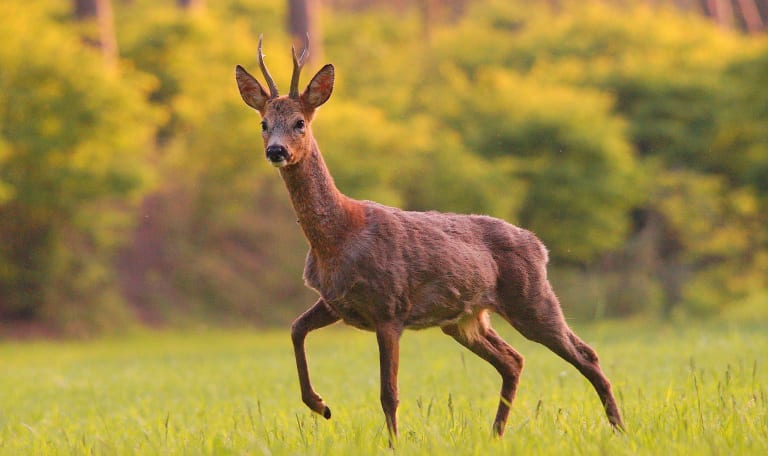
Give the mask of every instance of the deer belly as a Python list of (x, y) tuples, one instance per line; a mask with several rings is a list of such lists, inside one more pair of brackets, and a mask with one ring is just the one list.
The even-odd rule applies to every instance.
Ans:
[(373, 305), (371, 301), (366, 302), (353, 294), (348, 292), (344, 297), (337, 299), (330, 299), (324, 298), (326, 302), (346, 324), (364, 330), (375, 330), (375, 322), (381, 320), (378, 316), (383, 312), (380, 306)]
[(445, 325), (460, 322), (480, 313), (483, 309), (492, 308), (495, 302), (495, 290), (490, 289), (478, 290), (463, 290), (442, 284), (431, 286), (423, 286), (416, 292), (411, 294), (406, 307), (405, 326), (409, 328), (416, 329)]
[(395, 268), (388, 270), (362, 266), (358, 263), (323, 274), (311, 255), (304, 270), (307, 285), (319, 292), (325, 301), (344, 322), (359, 329), (374, 330), (379, 322), (400, 321), (405, 328), (418, 329), (455, 323), (466, 320), (480, 313), (483, 309), (494, 308), (496, 301), (496, 272), (491, 255), (478, 255), (478, 252), (454, 248), (454, 261), (432, 261), (428, 258), (419, 259), (425, 264), (439, 264), (439, 266), (408, 271)]
[(323, 296), (327, 303), (345, 323), (357, 328), (367, 330), (374, 330), (377, 322), (397, 320), (401, 321), (406, 329), (420, 329), (460, 322), (480, 313), (482, 310), (493, 306), (495, 290), (485, 290), (472, 294), (464, 290), (442, 284), (422, 286), (418, 292), (406, 295), (386, 294), (362, 284), (357, 283), (335, 298)]

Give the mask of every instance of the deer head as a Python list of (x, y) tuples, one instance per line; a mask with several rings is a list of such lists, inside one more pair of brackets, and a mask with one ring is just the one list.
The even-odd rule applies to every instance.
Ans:
[(293, 62), (293, 72), (288, 96), (280, 96), (276, 85), (265, 65), (262, 50), (262, 39), (260, 35), (258, 49), (258, 58), (260, 67), (269, 89), (269, 94), (259, 82), (240, 65), (236, 66), (236, 79), (240, 93), (245, 103), (260, 112), (262, 119), (261, 126), (267, 160), (275, 167), (289, 166), (298, 163), (311, 151), (313, 141), (310, 125), (316, 109), (328, 100), (333, 90), (334, 78), (334, 67), (328, 64), (319, 70), (302, 93), (298, 92), (299, 75), (308, 54), (308, 42), (301, 55), (297, 57), (296, 50), (292, 46)]

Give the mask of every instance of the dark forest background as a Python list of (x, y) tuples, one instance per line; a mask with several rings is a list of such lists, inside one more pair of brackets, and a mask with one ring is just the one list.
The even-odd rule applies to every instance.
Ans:
[(0, 334), (90, 334), (144, 324), (155, 326), (285, 324), (315, 300), (300, 280), (306, 246), (278, 174), (264, 162), (258, 115), (242, 104), (234, 80), (234, 65), (242, 64), (256, 73), (257, 36), (263, 32), (268, 64), (279, 85), (285, 87), (291, 70), (290, 45), (309, 33), (312, 51), (308, 74), (327, 61), (337, 65), (337, 86), (332, 100), (319, 111), (313, 129), (339, 187), (347, 194), (405, 208), (491, 214), (533, 230), (546, 242), (552, 255), (552, 279), (571, 320), (640, 317), (676, 319), (730, 315), (751, 318), (768, 317), (768, 53), (766, 0), (635, 1), (383, 0), (288, 1), (4, 0), (0, 5)]

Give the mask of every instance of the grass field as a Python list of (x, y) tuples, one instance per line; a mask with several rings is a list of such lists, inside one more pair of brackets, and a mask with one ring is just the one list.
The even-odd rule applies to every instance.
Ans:
[[(0, 343), (0, 455), (96, 454), (347, 454), (352, 455), (389, 454), (383, 416), (379, 405), (377, 353), (374, 335), (337, 326), (309, 334), (308, 351), (315, 386), (334, 412), (330, 422), (310, 413), (300, 400), (288, 330), (181, 333), (143, 333), (116, 339), (82, 342)], [(501, 440), (490, 437), (500, 381), (496, 371), (437, 330), (405, 333), (401, 344), (399, 436), (396, 454), (645, 454), (649, 455), (768, 454), (768, 325), (756, 322), (744, 325), (721, 324), (663, 325), (656, 323), (607, 323), (575, 329), (600, 354), (604, 370), (612, 381), (627, 427), (626, 435), (612, 433), (595, 393), (577, 371), (543, 348), (523, 339), (506, 325), (496, 321), (495, 326), (527, 359), (505, 436)]]

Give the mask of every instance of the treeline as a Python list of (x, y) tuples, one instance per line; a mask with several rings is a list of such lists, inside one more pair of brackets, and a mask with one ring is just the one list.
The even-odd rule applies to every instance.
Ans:
[[(763, 312), (768, 306), (768, 90), (768, 42), (763, 38), (720, 29), (704, 18), (661, 7), (593, 2), (540, 2), (484, 0), (461, 3), (466, 9), (425, 26), (424, 11), (415, 6), (392, 10), (328, 7), (321, 14), (322, 50), (311, 65), (333, 62), (338, 70), (334, 99), (319, 112), (313, 128), (339, 187), (349, 195), (415, 210), (431, 209), (490, 214), (534, 230), (551, 249), (553, 279), (569, 316), (584, 319), (641, 315), (679, 316)], [(4, 328), (34, 325), (70, 333), (85, 333), (143, 322), (153, 324), (283, 324), (314, 301), (299, 279), (306, 247), (279, 177), (264, 162), (257, 115), (240, 101), (232, 75), (235, 63), (256, 70), (255, 53), (259, 33), (265, 35), (265, 54), (278, 84), (285, 87), (291, 66), (285, 4), (252, 0), (209, 1), (204, 8), (179, 8), (172, 2), (130, 1), (113, 4), (119, 59), (111, 66), (87, 38), (89, 24), (75, 20), (68, 2), (7, 0), (0, 4), (0, 319)]]

